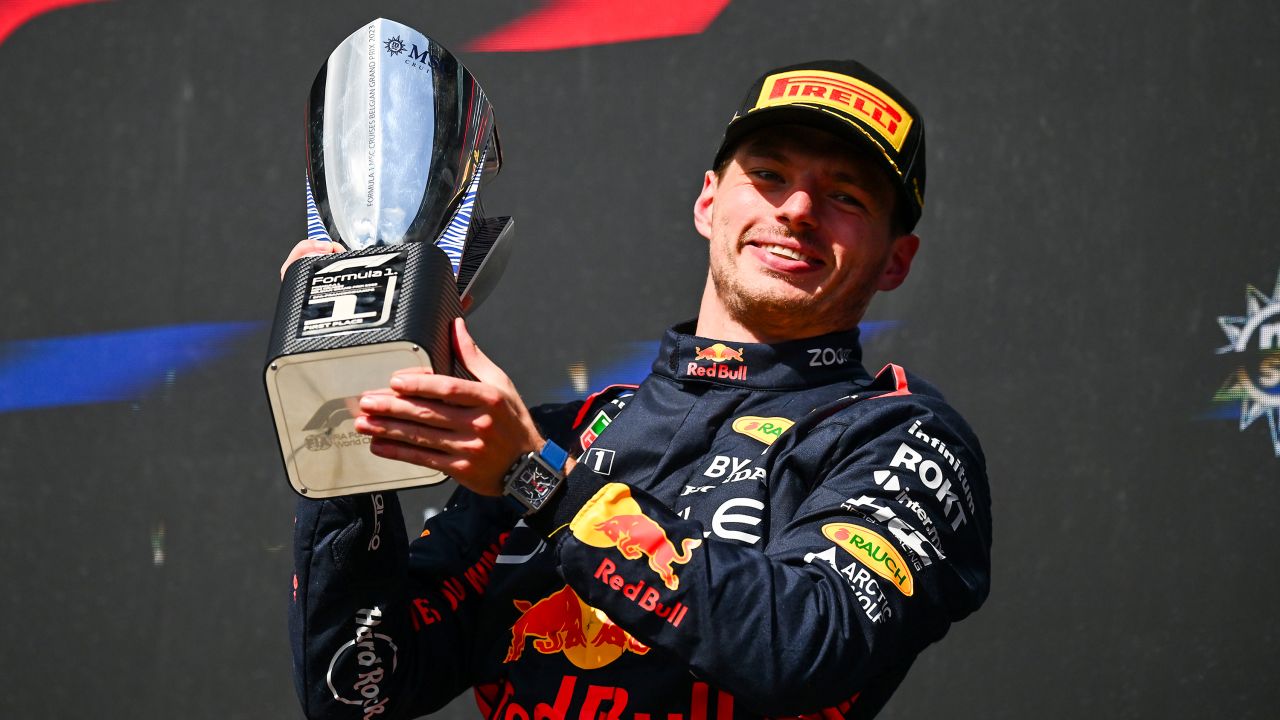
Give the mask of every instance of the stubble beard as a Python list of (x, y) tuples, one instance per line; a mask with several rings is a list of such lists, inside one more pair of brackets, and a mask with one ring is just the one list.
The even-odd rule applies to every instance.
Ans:
[[(750, 228), (742, 233), (735, 248), (722, 250), (725, 255), (720, 263), (711, 263), (711, 276), (714, 289), (729, 316), (740, 325), (769, 336), (799, 339), (852, 328), (860, 321), (875, 291), (875, 281), (888, 262), (888, 254), (881, 258), (873, 272), (867, 272), (865, 268), (849, 269), (862, 275), (852, 286), (834, 296), (820, 288), (817, 292), (809, 292), (792, 284), (795, 292), (786, 292), (773, 283), (768, 287), (753, 286), (743, 281), (743, 273), (737, 271), (743, 250), (751, 239), (757, 240), (770, 236), (796, 237), (786, 227), (774, 229)], [(790, 284), (784, 276), (773, 275), (777, 281)]]

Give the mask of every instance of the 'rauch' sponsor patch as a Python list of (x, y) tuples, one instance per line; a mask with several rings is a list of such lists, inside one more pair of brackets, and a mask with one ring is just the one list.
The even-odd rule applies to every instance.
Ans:
[(823, 534), (874, 572), (889, 581), (906, 596), (911, 596), (914, 590), (913, 577), (903, 558), (893, 546), (882, 536), (866, 528), (848, 523), (832, 523), (822, 526)]
[(781, 434), (794, 425), (792, 420), (781, 417), (742, 416), (733, 421), (732, 427), (734, 431), (752, 438), (770, 446)]

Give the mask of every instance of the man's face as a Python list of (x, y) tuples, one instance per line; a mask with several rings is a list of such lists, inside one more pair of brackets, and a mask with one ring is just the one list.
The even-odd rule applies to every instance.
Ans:
[(859, 149), (825, 132), (801, 126), (776, 126), (759, 131), (740, 142), (720, 176), (709, 171), (695, 206), (695, 226), (710, 242), (710, 274), (716, 301), (731, 320), (764, 340), (797, 339), (853, 327), (860, 320), (874, 291), (895, 289), (905, 278), (919, 241), (914, 235), (892, 233), (895, 191), (881, 167)]

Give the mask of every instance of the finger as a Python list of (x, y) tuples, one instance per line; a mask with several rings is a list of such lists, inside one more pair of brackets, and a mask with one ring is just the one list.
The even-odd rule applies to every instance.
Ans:
[(298, 242), (293, 248), (280, 268), (280, 275), (282, 280), (288, 268), (298, 260), (304, 257), (340, 253), (344, 251), (342, 245), (336, 242), (309, 239)]
[(357, 432), (379, 439), (391, 440), (404, 444), (433, 450), (454, 456), (473, 457), (482, 445), (472, 436), (468, 436), (449, 430), (426, 426), (417, 422), (404, 421), (378, 416), (363, 416), (356, 419), (355, 425)]
[(454, 347), (465, 368), (480, 381), (502, 386), (508, 384), (509, 380), (504, 372), (482, 352), (468, 331), (465, 322), (461, 317), (454, 320)]
[(492, 407), (502, 399), (497, 389), (481, 383), (448, 376), (425, 373), (406, 373), (393, 376), (390, 381), (391, 388), (402, 395), (412, 397), (437, 400), (464, 407)]
[(405, 421), (443, 430), (457, 431), (470, 426), (476, 413), (474, 409), (464, 408), (441, 401), (407, 398), (397, 394), (370, 393), (362, 396), (359, 402), (359, 411), (364, 415), (374, 419)]
[(445, 453), (384, 438), (375, 437), (370, 444), (370, 449), (373, 454), (385, 458), (407, 462), (417, 465), (446, 472), (457, 462), (457, 458)]
[(417, 366), (413, 367), (409, 367), (396, 370), (393, 374), (393, 376), (398, 375), (408, 375), (417, 373), (434, 374), (434, 372), (431, 368), (423, 366)]

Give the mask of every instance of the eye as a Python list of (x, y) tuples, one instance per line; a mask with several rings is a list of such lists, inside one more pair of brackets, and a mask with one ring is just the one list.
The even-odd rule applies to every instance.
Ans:
[(748, 174), (752, 177), (767, 183), (778, 183), (783, 181), (782, 176), (773, 170), (762, 168), (752, 169)]
[(847, 193), (837, 192), (830, 196), (836, 203), (853, 207), (866, 209), (866, 205), (858, 198)]

